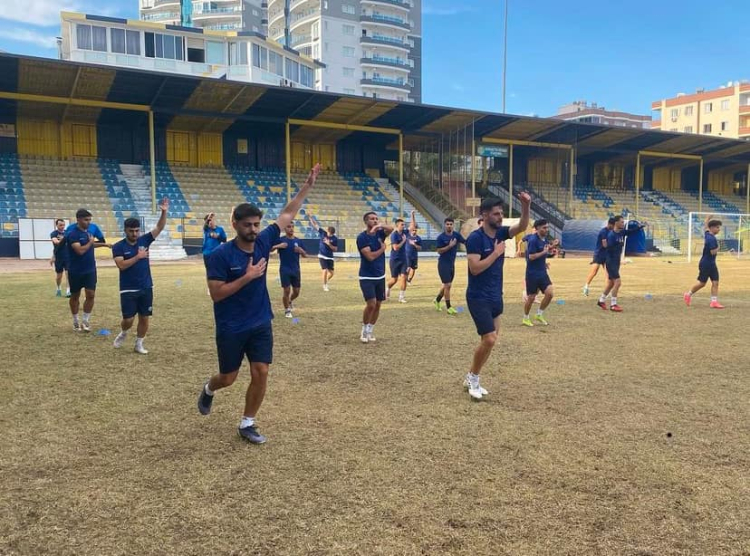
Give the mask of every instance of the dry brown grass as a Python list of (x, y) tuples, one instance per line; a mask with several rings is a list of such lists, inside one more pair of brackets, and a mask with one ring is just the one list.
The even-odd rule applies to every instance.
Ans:
[[(571, 259), (553, 262), (552, 276), (564, 305), (552, 305), (549, 329), (520, 327), (522, 261), (508, 261), (502, 342), (487, 366), (484, 381), (492, 396), (481, 403), (471, 403), (460, 385), (477, 338), (467, 312), (452, 319), (430, 306), (437, 287), (435, 264), (424, 260), (406, 306), (386, 305), (377, 328), (377, 345), (358, 343), (361, 302), (354, 263), (340, 263), (330, 294), (321, 292), (316, 261), (306, 262), (298, 325), (280, 316), (275, 321), (276, 361), (259, 423), (270, 442), (260, 448), (242, 443), (235, 437), (247, 375), (217, 396), (211, 417), (199, 417), (194, 403), (203, 380), (216, 369), (211, 308), (199, 264), (155, 267), (156, 311), (145, 357), (111, 348), (112, 337), (74, 335), (64, 299), (51, 298), (51, 272), (3, 275), (0, 296), (5, 315), (2, 335), (4, 400), (0, 410), (0, 553), (29, 555), (294, 554), (750, 554), (750, 440), (748, 436), (750, 385), (750, 263), (721, 260), (723, 312), (709, 311), (704, 293), (688, 311), (679, 294), (696, 276), (694, 265), (643, 258), (624, 268), (623, 315), (604, 313), (579, 294), (587, 261)], [(102, 269), (93, 325), (116, 330), (119, 309), (114, 268)], [(463, 304), (465, 261), (458, 261), (457, 296)], [(276, 307), (281, 299), (272, 266), (270, 286)]]

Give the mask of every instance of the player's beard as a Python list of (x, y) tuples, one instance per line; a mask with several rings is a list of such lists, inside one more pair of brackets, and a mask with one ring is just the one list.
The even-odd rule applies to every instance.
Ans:
[(244, 241), (248, 243), (254, 243), (256, 239), (258, 234), (254, 232), (249, 232), (246, 234), (238, 234), (241, 238)]

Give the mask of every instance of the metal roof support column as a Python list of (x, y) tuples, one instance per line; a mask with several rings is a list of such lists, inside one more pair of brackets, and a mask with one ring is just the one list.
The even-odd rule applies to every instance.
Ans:
[(509, 169), (508, 173), (509, 189), (509, 209), (508, 218), (512, 218), (513, 212), (513, 205), (514, 183), (514, 145), (510, 143), (509, 148)]
[(639, 219), (639, 204), (640, 189), (641, 183), (640, 184), (641, 169), (641, 155), (640, 150), (637, 154), (636, 163), (635, 188), (635, 217)]
[(149, 130), (149, 151), (150, 163), (151, 185), (152, 214), (156, 212), (157, 205), (156, 200), (156, 181), (155, 158), (155, 137), (154, 114), (152, 110), (149, 110), (148, 114)]
[(745, 179), (746, 197), (746, 213), (750, 213), (750, 164), (748, 164), (746, 180)]
[(285, 159), (286, 179), (286, 183), (287, 203), (291, 202), (291, 150), (290, 129), (290, 125), (287, 120), (285, 127)]
[(404, 218), (404, 176), (403, 169), (404, 171), (403, 150), (403, 134), (400, 133), (398, 142), (399, 146), (399, 157), (398, 161), (399, 165), (399, 175), (400, 197), (400, 206), (399, 210), (401, 218)]
[(704, 162), (701, 156), (699, 167), (699, 212), (702, 212), (703, 198), (703, 184)]
[(569, 213), (572, 212), (574, 193), (575, 171), (575, 149), (571, 147), (570, 151), (569, 166)]

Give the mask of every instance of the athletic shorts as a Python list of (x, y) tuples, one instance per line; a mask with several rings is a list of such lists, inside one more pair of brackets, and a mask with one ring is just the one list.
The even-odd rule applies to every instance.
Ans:
[(542, 274), (544, 275), (526, 275), (526, 291), (527, 295), (535, 295), (539, 292), (544, 293), (547, 288), (553, 284), (547, 273)]
[(124, 319), (129, 319), (137, 315), (148, 317), (152, 316), (153, 294), (153, 289), (150, 288), (131, 292), (124, 292), (120, 294), (121, 306), (122, 315)]
[(385, 293), (386, 287), (385, 282), (385, 278), (380, 279), (370, 280), (364, 280), (360, 279), (360, 286), (365, 302), (374, 299), (380, 301), (385, 301)]
[(405, 260), (390, 260), (389, 263), (391, 274), (391, 278), (397, 278), (401, 275), (407, 274), (408, 269), (407, 264)]
[(203, 254), (203, 258), (204, 266), (207, 270), (208, 268), (208, 264), (210, 256), (210, 255)]
[(610, 261), (606, 261), (605, 265), (608, 276), (610, 280), (620, 279), (620, 262), (618, 259), (616, 262)]
[(264, 363), (271, 364), (273, 355), (273, 335), (271, 322), (239, 333), (217, 333), (216, 337), (217, 351), (219, 363), (219, 370), (221, 374), (228, 374), (239, 370), (245, 357), (252, 363)]
[(334, 260), (319, 258), (321, 269), (333, 271), (334, 269)]
[(55, 272), (58, 274), (68, 270), (68, 260), (65, 258), (58, 259), (56, 258), (54, 262)]
[(301, 288), (301, 278), (299, 274), (294, 274), (286, 272), (280, 272), (280, 280), (281, 286), (285, 288), (291, 286), (294, 288)]
[(409, 259), (408, 262), (408, 268), (415, 269), (415, 270), (418, 269), (418, 259), (416, 258), (412, 259)]
[(598, 255), (595, 254), (590, 264), (593, 264), (602, 265), (606, 264), (606, 253)]
[(71, 293), (75, 294), (81, 291), (81, 289), (92, 290), (96, 290), (97, 280), (97, 273), (95, 272), (79, 275), (69, 273), (68, 278)]
[(455, 264), (445, 263), (438, 262), (438, 271), (441, 283), (444, 284), (449, 284), (453, 282), (455, 275)]
[(467, 299), (467, 306), (477, 329), (477, 333), (481, 336), (488, 333), (495, 331), (495, 325), (494, 320), (503, 313), (503, 301), (501, 297), (501, 300)]
[(719, 273), (717, 265), (707, 265), (705, 266), (699, 266), (699, 274), (697, 280), (702, 283), (706, 283), (709, 279), (713, 282), (719, 282)]

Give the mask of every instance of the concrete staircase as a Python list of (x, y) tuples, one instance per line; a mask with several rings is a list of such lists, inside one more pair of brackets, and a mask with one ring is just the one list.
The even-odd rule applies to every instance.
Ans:
[[(143, 231), (154, 229), (160, 215), (152, 213), (151, 206), (151, 198), (150, 177), (146, 177), (142, 166), (120, 164), (122, 174), (121, 179), (126, 182), (134, 202), (138, 214), (143, 215)], [(166, 227), (150, 248), (150, 259), (159, 261), (170, 260), (178, 260), (187, 258), (187, 254), (183, 247), (181, 238), (174, 238), (170, 232), (170, 223), (168, 219)]]

